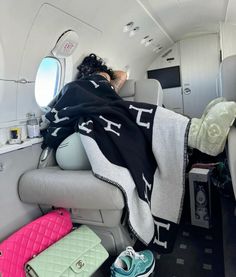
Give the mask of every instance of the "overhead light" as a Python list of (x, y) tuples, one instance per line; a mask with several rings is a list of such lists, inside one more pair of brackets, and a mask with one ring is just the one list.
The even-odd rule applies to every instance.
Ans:
[(132, 28), (134, 24), (134, 22), (130, 22), (126, 24), (123, 28), (123, 32), (129, 32)]
[(146, 44), (144, 43), (148, 40), (149, 36), (148, 34), (147, 36), (146, 36), (142, 39), (140, 43), (142, 44)]
[(133, 37), (137, 32), (140, 28), (138, 26), (136, 27), (130, 31), (129, 36), (129, 37)]
[(151, 44), (153, 40), (154, 39), (149, 39), (149, 40), (145, 42), (144, 46), (147, 47), (150, 45), (151, 45)]
[(159, 53), (162, 48), (163, 47), (159, 44), (153, 46), (155, 47), (151, 50), (154, 51), (152, 52)]
[(161, 51), (162, 47), (161, 48), (155, 47), (153, 50), (153, 52), (158, 53)]

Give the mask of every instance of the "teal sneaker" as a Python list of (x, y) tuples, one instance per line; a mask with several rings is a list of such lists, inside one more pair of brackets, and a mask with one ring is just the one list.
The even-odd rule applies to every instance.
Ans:
[(119, 255), (111, 267), (111, 277), (121, 277), (125, 276), (134, 277), (138, 276), (139, 277), (148, 277), (154, 270), (155, 265), (155, 261), (152, 253), (150, 250), (146, 250), (138, 252), (135, 252), (133, 248), (129, 246), (128, 248)]

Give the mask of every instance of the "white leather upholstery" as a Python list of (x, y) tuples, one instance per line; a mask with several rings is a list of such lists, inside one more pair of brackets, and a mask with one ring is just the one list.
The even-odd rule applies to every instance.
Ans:
[[(234, 202), (222, 197), (221, 201), (222, 213), (222, 223), (223, 243), (225, 262), (224, 260), (225, 270), (225, 276), (235, 276), (235, 258), (236, 254), (235, 247), (235, 238), (234, 234), (235, 214), (236, 208)], [(219, 87), (219, 95), (225, 98), (230, 101), (236, 101), (236, 55), (230, 56), (223, 60), (220, 66), (219, 79), (218, 83)], [(236, 135), (236, 129), (233, 125), (230, 129), (228, 136), (227, 151), (227, 155), (229, 168), (231, 176), (232, 184), (235, 198), (236, 200)]]
[[(91, 167), (88, 158), (81, 141), (79, 133), (74, 133), (65, 139), (59, 146), (56, 152), (56, 159), (58, 164), (62, 169), (69, 170), (82, 170), (91, 169)], [(130, 80), (125, 84), (124, 89), (120, 91), (120, 95), (127, 100), (134, 100), (138, 102), (155, 103), (162, 104), (163, 100), (163, 96), (162, 89), (160, 83), (156, 80), (152, 79), (143, 80), (139, 81)], [(153, 93), (155, 91), (158, 93)]]
[(157, 80), (153, 79), (146, 79), (142, 80), (130, 80), (126, 81), (126, 82), (118, 94), (125, 100), (141, 102), (158, 105), (162, 106), (163, 102), (163, 91), (160, 84)]
[[(134, 244), (125, 226), (121, 224), (122, 211), (125, 205), (122, 192), (116, 187), (112, 185), (95, 178), (90, 170), (63, 170), (56, 166), (32, 170), (24, 173), (19, 182), (19, 194), (20, 198), (23, 202), (40, 204), (43, 209), (46, 204), (47, 208), (52, 206), (63, 207), (71, 209), (72, 218), (74, 222), (89, 224), (99, 235), (102, 239), (105, 246), (110, 253), (119, 253), (125, 246)], [(126, 100), (132, 100), (162, 105), (163, 93), (159, 81), (149, 79), (140, 81), (128, 80), (118, 94)], [(38, 165), (47, 165), (47, 162), (43, 161)]]
[[(67, 170), (62, 170), (58, 167), (52, 168), (45, 168), (33, 170), (25, 173), (20, 180), (19, 185), (19, 195), (23, 202), (31, 203), (46, 204), (70, 208), (97, 209), (119, 210), (123, 208), (124, 206), (123, 196), (120, 190), (113, 186), (101, 181), (93, 176), (92, 172), (89, 170), (81, 170), (77, 171)], [(160, 106), (162, 103), (163, 95), (160, 83), (156, 80), (147, 79), (139, 81), (128, 80), (119, 93), (124, 99), (132, 97), (139, 102), (158, 103)]]
[(87, 155), (83, 146), (80, 138), (80, 134), (75, 132), (75, 133), (66, 138), (59, 146), (56, 152), (56, 160), (60, 168), (67, 170), (86, 170), (91, 169), (91, 168)]
[[(163, 92), (160, 84), (157, 80), (153, 79), (144, 79), (146, 80), (142, 80), (136, 81), (135, 96), (134, 101), (147, 103), (154, 104), (161, 106), (162, 106), (163, 102)], [(155, 91), (158, 93), (153, 93)]]
[[(236, 55), (235, 55), (227, 57), (223, 60), (220, 66), (219, 77), (219, 94), (227, 100), (232, 101), (236, 101)], [(235, 149), (236, 141), (236, 127), (232, 126), (229, 133), (228, 138), (227, 150), (228, 154), (228, 161), (234, 190), (235, 198), (236, 196), (236, 147)]]
[[(70, 170), (62, 170), (58, 167), (53, 168), (37, 169), (24, 174), (19, 183), (19, 194), (22, 201), (30, 203), (47, 204), (58, 206), (63, 206), (68, 208), (99, 209), (122, 209), (124, 206), (122, 192), (115, 187), (99, 180), (93, 176), (91, 171), (86, 170), (84, 171), (80, 170), (75, 172)], [(136, 100), (140, 102), (155, 103), (162, 104), (163, 95), (160, 83), (156, 80), (147, 79), (139, 81), (128, 80), (119, 93), (124, 99), (132, 97)], [(117, 200), (112, 197), (112, 194), (116, 196)]]
[(220, 66), (219, 79), (218, 86), (219, 84), (219, 95), (226, 98), (227, 100), (232, 101), (236, 101), (236, 55), (235, 55), (227, 57), (223, 60)]
[(91, 171), (89, 170), (76, 171), (62, 170), (58, 167), (48, 167), (46, 168), (32, 170), (26, 173), (21, 177), (19, 189), (19, 193), (22, 201), (30, 203), (37, 203), (51, 205), (59, 207), (87, 209), (93, 209), (121, 210), (124, 206), (123, 196), (118, 188), (108, 183), (102, 181), (94, 177)]
[(127, 81), (126, 81), (124, 85), (121, 89), (118, 94), (119, 94), (120, 98), (121, 97), (125, 100), (127, 100), (127, 98), (131, 98), (134, 99), (135, 93), (135, 80), (129, 80)]
[(236, 199), (236, 146), (235, 148), (236, 142), (236, 128), (233, 126), (232, 126), (229, 133), (228, 138), (228, 162), (231, 175), (232, 183), (235, 197)]

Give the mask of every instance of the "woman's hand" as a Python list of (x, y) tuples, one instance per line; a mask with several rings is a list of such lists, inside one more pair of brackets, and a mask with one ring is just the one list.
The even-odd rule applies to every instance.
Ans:
[(118, 71), (114, 71), (115, 79), (111, 80), (110, 82), (111, 84), (114, 88), (116, 92), (118, 92), (124, 84), (127, 79), (127, 73), (123, 71), (117, 70)]

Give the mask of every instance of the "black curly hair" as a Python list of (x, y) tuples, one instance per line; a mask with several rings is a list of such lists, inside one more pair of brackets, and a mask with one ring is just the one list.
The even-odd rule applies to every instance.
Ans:
[(89, 54), (91, 55), (86, 56), (82, 62), (77, 68), (78, 72), (76, 76), (76, 79), (80, 79), (94, 73), (105, 72), (109, 75), (112, 80), (114, 79), (114, 71), (110, 68), (108, 68), (103, 60), (95, 55), (94, 53)]

